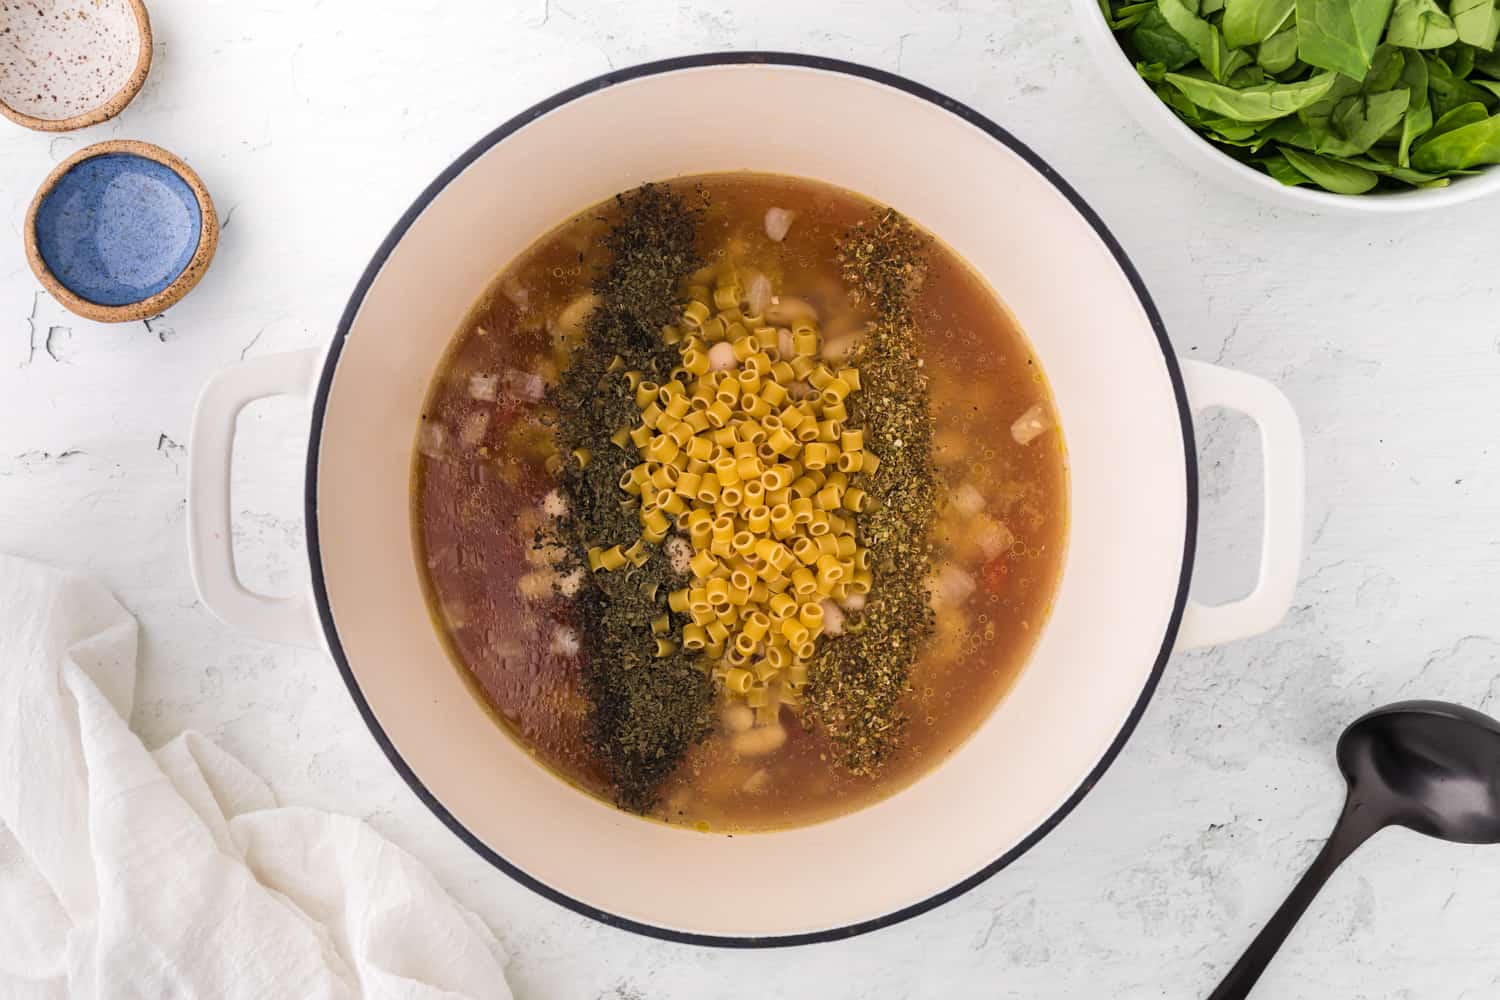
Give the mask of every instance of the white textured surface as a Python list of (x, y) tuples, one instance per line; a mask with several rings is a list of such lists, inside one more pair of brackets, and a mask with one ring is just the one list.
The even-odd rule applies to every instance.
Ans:
[[(203, 729), (268, 780), (284, 801), (354, 812), (432, 865), (442, 882), (488, 919), (514, 956), (511, 977), (520, 998), (974, 997), (1139, 1000), (1204, 995), (1309, 861), (1336, 813), (1341, 792), (1331, 747), (1341, 726), (1366, 708), (1404, 696), (1445, 697), (1500, 711), (1500, 621), (1492, 591), (1500, 561), (1496, 386), (1500, 361), (1492, 235), (1500, 225), (1500, 200), (1423, 218), (1365, 222), (1278, 213), (1209, 187), (1154, 146), (1100, 88), (1060, 5), (882, 0), (869, 4), (602, 2), (420, 2), (155, 0), (156, 65), (141, 97), (114, 123), (55, 139), (0, 125), (0, 549), (95, 572), (141, 620), (145, 636), (135, 724), (152, 746), (188, 725)], [(1284, 627), (1256, 641), (1175, 659), (1135, 740), (1077, 813), (1019, 863), (963, 898), (909, 923), (852, 941), (771, 954), (713, 952), (645, 940), (574, 917), (491, 870), (429, 815), (380, 756), (325, 656), (268, 647), (229, 634), (194, 604), (183, 535), (183, 451), (195, 391), (212, 371), (243, 356), (325, 343), (367, 257), (411, 198), (455, 155), (508, 115), (587, 76), (654, 57), (729, 47), (795, 48), (896, 69), (970, 104), (1015, 131), (1087, 195), (1137, 261), (1183, 354), (1274, 378), (1295, 400), (1309, 436), (1309, 547), (1297, 605)], [(114, 329), (80, 321), (38, 292), (20, 250), (25, 205), (49, 168), (84, 142), (137, 137), (172, 148), (204, 176), (226, 224), (218, 259), (199, 290), (161, 319)], [(1476, 1000), (1500, 994), (1500, 959), (1494, 950), (1500, 852), (1445, 846), (1393, 831), (1368, 846), (1330, 886), (1263, 985), (1262, 995), (1300, 1000)], [(288, 406), (269, 404), (247, 413), (236, 465), (243, 565), (252, 580), (288, 591), (304, 579), (299, 510), (303, 419)], [(1258, 518), (1254, 436), (1236, 420), (1208, 420), (1205, 431), (1200, 595), (1222, 599), (1249, 583)]]

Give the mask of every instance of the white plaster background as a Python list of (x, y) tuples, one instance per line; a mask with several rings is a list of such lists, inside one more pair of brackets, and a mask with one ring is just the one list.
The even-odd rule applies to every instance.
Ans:
[[(900, 0), (754, 3), (426, 0), (152, 0), (157, 62), (143, 94), (118, 120), (80, 134), (53, 137), (0, 126), (0, 549), (91, 572), (109, 584), (145, 625), (135, 726), (153, 746), (186, 726), (204, 730), (268, 779), (284, 801), (357, 813), (430, 864), (447, 887), (489, 921), (515, 955), (510, 973), (519, 998), (1185, 998), (1205, 995), (1313, 855), (1340, 805), (1332, 745), (1342, 725), (1367, 708), (1404, 696), (1445, 697), (1500, 711), (1498, 392), (1500, 373), (1499, 200), (1420, 218), (1360, 221), (1275, 211), (1218, 190), (1172, 161), (1103, 93), (1063, 4)], [(379, 754), (325, 656), (271, 647), (228, 633), (196, 605), (184, 556), (184, 460), (192, 401), (207, 376), (240, 358), (325, 343), (359, 271), (400, 211), (451, 158), (509, 115), (587, 76), (656, 57), (725, 48), (799, 49), (898, 70), (976, 107), (1030, 143), (1090, 198), (1140, 266), (1181, 352), (1275, 379), (1300, 408), (1309, 443), (1309, 543), (1296, 606), (1283, 627), (1258, 640), (1175, 659), (1134, 741), (1078, 812), (1016, 865), (956, 902), (895, 928), (839, 944), (770, 953), (717, 952), (655, 942), (593, 924), (533, 895), (477, 859), (424, 810)], [(1264, 982), (1260, 996), (1298, 1000), (1472, 1000), (1500, 996), (1500, 850), (1449, 847), (1396, 831), (1374, 841), (1334, 881)], [(20, 228), (32, 191), (53, 164), (84, 144), (121, 136), (170, 147), (202, 173), (226, 224), (218, 259), (199, 290), (161, 319), (118, 328), (77, 320), (39, 292), (22, 256)], [(299, 506), (304, 420), (290, 405), (265, 404), (245, 415), (236, 471), (239, 553), (252, 580), (287, 591), (305, 579)], [(1255, 436), (1238, 419), (1205, 422), (1201, 596), (1228, 597), (1251, 579), (1258, 492)]]

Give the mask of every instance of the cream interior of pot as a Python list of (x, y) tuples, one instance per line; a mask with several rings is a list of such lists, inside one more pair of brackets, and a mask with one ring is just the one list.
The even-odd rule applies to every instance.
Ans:
[[(441, 806), (487, 847), (538, 881), (589, 906), (662, 928), (711, 935), (778, 936), (848, 926), (917, 904), (982, 870), (1035, 832), (1085, 783), (1142, 699), (1169, 627), (1182, 568), (1187, 497), (1183, 431), (1162, 347), (1124, 272), (1094, 230), (1053, 185), (1004, 144), (935, 104), (861, 77), (808, 68), (746, 64), (681, 70), (616, 85), (558, 107), (500, 141), (447, 184), (411, 226), (374, 281), (344, 345), (327, 402), (317, 473), (317, 533), (332, 620), (354, 678), (390, 745)], [(730, 837), (667, 827), (619, 812), (557, 780), (498, 728), (451, 665), (429, 620), (411, 546), (409, 481), (412, 442), (429, 378), (467, 309), (511, 258), (571, 213), (649, 179), (738, 169), (794, 174), (841, 185), (903, 211), (966, 257), (1013, 310), (1049, 374), (1071, 455), (1071, 538), (1060, 591), (1031, 665), (988, 721), (953, 757), (908, 789), (866, 810), (824, 824), (777, 833)], [(752, 139), (719, 124), (759, 121)]]

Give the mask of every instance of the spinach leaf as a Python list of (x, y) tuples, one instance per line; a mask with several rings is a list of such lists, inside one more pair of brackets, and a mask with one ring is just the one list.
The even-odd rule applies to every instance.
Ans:
[(1158, 9), (1172, 29), (1191, 46), (1199, 61), (1215, 80), (1222, 81), (1227, 74), (1226, 65), (1230, 58), (1230, 51), (1224, 42), (1218, 27), (1198, 16), (1195, 5), (1183, 0), (1158, 0)]
[(1287, 186), (1298, 186), (1310, 183), (1308, 178), (1289, 163), (1281, 153), (1273, 153), (1258, 161), (1272, 177)]
[(1400, 167), (1410, 167), (1410, 149), (1413, 142), (1431, 128), (1434, 120), (1428, 90), (1429, 86), (1428, 63), (1420, 55), (1405, 60), (1401, 78), (1410, 93), (1410, 102), (1402, 123), (1397, 157)]
[(1177, 114), (1190, 124), (1195, 126), (1201, 123), (1202, 115), (1200, 109), (1180, 91), (1164, 82), (1160, 82), (1154, 88), (1159, 97)]
[(1225, 43), (1233, 48), (1244, 48), (1261, 43), (1286, 28), (1295, 10), (1297, 0), (1227, 0), (1221, 25), (1221, 29)]
[[(1264, 81), (1264, 74), (1254, 63), (1254, 55), (1248, 50), (1239, 49), (1231, 51), (1223, 70), (1225, 81), (1232, 86), (1238, 87), (1250, 85), (1256, 85)], [(1255, 71), (1249, 83), (1235, 82), (1237, 75), (1242, 79), (1245, 70), (1251, 70)]]
[(1379, 187), (1431, 187), (1500, 161), (1500, 0), (1098, 0), (1147, 85), (1199, 136), (1239, 160), (1289, 185), (1311, 184), (1335, 193), (1357, 195)]
[(1412, 165), (1418, 170), (1441, 173), (1500, 163), (1500, 116), (1490, 117), (1441, 132), (1442, 121), (1412, 152)]
[(1384, 45), (1376, 53), (1370, 73), (1363, 84), (1340, 74), (1324, 96), (1298, 112), (1298, 122), (1277, 122), (1268, 132), (1279, 141), (1320, 154), (1339, 157), (1356, 156), (1367, 151), (1399, 126), (1411, 102), (1411, 93), (1405, 88), (1391, 89), (1401, 82), (1405, 58), (1400, 51)]
[(1434, 0), (1396, 0), (1386, 36), (1387, 44), (1416, 49), (1442, 49), (1458, 41), (1458, 31), (1452, 20)]
[(1238, 143), (1248, 142), (1258, 139), (1261, 129), (1259, 123), (1252, 123), (1240, 122), (1233, 119), (1218, 117), (1201, 119), (1201, 124), (1223, 138)]
[[(1398, 85), (1408, 56), (1398, 48), (1388, 45), (1383, 45), (1376, 49), (1370, 70), (1359, 89), (1365, 93), (1381, 92), (1392, 89)], [(1413, 54), (1409, 58), (1421, 58)]]
[(1335, 83), (1337, 75), (1329, 71), (1296, 83), (1274, 83), (1238, 90), (1206, 80), (1177, 73), (1169, 73), (1165, 79), (1198, 106), (1235, 120), (1247, 122), (1268, 121), (1288, 115), (1322, 98)]
[(1261, 43), (1257, 51), (1257, 62), (1265, 72), (1274, 75), (1282, 73), (1291, 68), (1297, 61), (1298, 32), (1296, 26), (1292, 25), (1275, 34)]
[(1330, 120), (1331, 129), (1341, 140), (1337, 149), (1320, 150), (1346, 157), (1366, 152), (1401, 122), (1408, 109), (1411, 95), (1405, 88), (1374, 94), (1363, 94), (1345, 98), (1335, 109)]
[(1428, 173), (1395, 165), (1370, 157), (1361, 157), (1343, 161), (1382, 176), (1389, 177), (1414, 186), (1445, 186), (1448, 178), (1442, 174)]
[(1451, 69), (1454, 76), (1465, 79), (1471, 75), (1475, 66), (1477, 50), (1471, 46), (1459, 43), (1444, 50), (1441, 56)]
[(1493, 49), (1500, 34), (1500, 13), (1496, 7), (1495, 0), (1451, 0), (1450, 13), (1461, 41), (1476, 48), (1488, 51)]
[(1492, 108), (1499, 104), (1494, 95), (1455, 75), (1447, 63), (1434, 54), (1425, 53), (1429, 76), (1429, 88), (1433, 113), (1439, 118), (1455, 108), (1468, 103), (1479, 103)]
[(1171, 71), (1182, 69), (1196, 60), (1197, 56), (1192, 46), (1173, 29), (1159, 9), (1152, 7), (1128, 36), (1141, 60), (1147, 63), (1159, 63)]
[(1474, 103), (1460, 106), (1441, 116), (1423, 139), (1429, 141), (1455, 130), (1484, 121), (1489, 117), (1488, 111), (1483, 104)]
[(1353, 195), (1362, 194), (1372, 189), (1379, 182), (1379, 176), (1372, 171), (1353, 164), (1292, 149), (1282, 149), (1281, 152), (1290, 165), (1320, 187), (1335, 193)]
[(1500, 79), (1500, 53), (1487, 53), (1476, 57), (1475, 71), (1495, 79)]
[(1269, 82), (1263, 69), (1257, 65), (1252, 64), (1240, 68), (1230, 75), (1226, 81), (1227, 85), (1235, 89), (1246, 89), (1262, 85)]
[(1394, 0), (1297, 0), (1296, 16), (1299, 35), (1299, 58), (1314, 67), (1341, 72), (1357, 80), (1363, 80), (1370, 66), (1373, 55), (1392, 10)]

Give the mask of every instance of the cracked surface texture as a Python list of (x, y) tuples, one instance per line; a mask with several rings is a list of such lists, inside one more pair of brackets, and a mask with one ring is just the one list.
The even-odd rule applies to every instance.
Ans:
[[(1500, 229), (1500, 199), (1430, 216), (1367, 221), (1280, 212), (1220, 191), (1179, 165), (1118, 109), (1093, 73), (1065, 6), (1007, 1), (872, 0), (871, 5), (584, 0), (259, 3), (153, 0), (158, 62), (144, 92), (119, 120), (78, 137), (0, 128), (0, 133), (0, 549), (88, 571), (112, 587), (145, 626), (135, 725), (153, 746), (186, 727), (200, 728), (267, 779), (282, 799), (355, 813), (427, 862), (450, 890), (489, 920), (514, 956), (511, 974), (518, 998), (1158, 1000), (1206, 995), (1315, 854), (1341, 803), (1332, 745), (1343, 725), (1371, 706), (1410, 696), (1449, 698), (1500, 714), (1500, 619), (1493, 592), (1500, 565), (1500, 427), (1495, 402), (1500, 343), (1491, 234)], [(487, 866), (434, 820), (383, 760), (326, 657), (232, 636), (195, 604), (186, 564), (183, 457), (195, 393), (212, 372), (241, 358), (325, 343), (367, 258), (420, 189), (475, 138), (531, 103), (612, 66), (721, 47), (801, 49), (896, 69), (976, 107), (1025, 139), (1091, 200), (1138, 264), (1182, 353), (1274, 379), (1298, 406), (1309, 440), (1308, 548), (1295, 607), (1280, 629), (1252, 641), (1176, 658), (1134, 741), (1074, 815), (1017, 864), (971, 893), (912, 922), (852, 941), (769, 954), (713, 952), (650, 941), (599, 926), (546, 902)], [(1261, 995), (1282, 1000), (1486, 1000), (1500, 995), (1500, 960), (1494, 944), (1500, 853), (1386, 832), (1338, 874), (1262, 984)], [(217, 262), (195, 294), (163, 316), (117, 329), (84, 322), (38, 293), (21, 253), (20, 222), (35, 187), (54, 164), (91, 140), (144, 134), (198, 168), (226, 220)], [(234, 465), (239, 556), (252, 584), (288, 591), (306, 579), (299, 518), (304, 416), (278, 401), (246, 411)], [(1258, 440), (1241, 419), (1210, 414), (1200, 424), (1204, 496), (1198, 596), (1220, 600), (1248, 587), (1258, 546)], [(326, 185), (325, 169), (357, 162), (359, 183)]]

